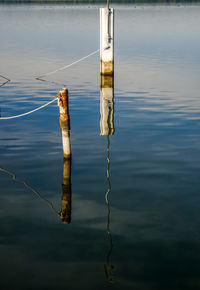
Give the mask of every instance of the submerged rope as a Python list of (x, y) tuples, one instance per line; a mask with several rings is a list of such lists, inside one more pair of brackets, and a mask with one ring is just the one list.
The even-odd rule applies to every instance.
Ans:
[(49, 105), (54, 102), (59, 98), (57, 96), (56, 98), (45, 104), (35, 109), (25, 113), (18, 115), (7, 117), (1, 117), (0, 120), (5, 120), (17, 118), (25, 116), (33, 113)]

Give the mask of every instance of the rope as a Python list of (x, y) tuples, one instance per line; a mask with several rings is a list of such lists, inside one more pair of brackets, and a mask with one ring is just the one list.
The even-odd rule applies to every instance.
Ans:
[[(99, 49), (91, 53), (86, 56), (85, 56), (78, 60), (73, 62), (72, 63), (58, 69), (43, 75), (38, 77), (35, 77), (35, 79), (40, 81), (47, 82), (53, 84), (60, 85), (62, 84), (54, 81), (45, 80), (44, 77), (45, 77), (52, 74), (56, 73), (56, 72), (64, 70), (82, 61), (99, 52), (101, 50)], [(109, 43), (108, 46), (107, 46), (103, 49), (102, 50), (102, 51), (106, 50), (110, 48)], [(63, 86), (66, 87), (65, 83)], [(109, 37), (108, 38), (109, 40)]]
[(0, 77), (6, 80), (5, 82), (0, 85), (0, 87), (4, 86), (5, 84), (11, 81), (11, 80), (4, 76), (0, 75)]
[(50, 72), (38, 77), (36, 77), (36, 79), (41, 80), (41, 78), (46, 77), (44, 76), (48, 76), (55, 73), (59, 71), (65, 70), (67, 68), (71, 67), (71, 66), (80, 62), (99, 52), (101, 50), (99, 49), (89, 54), (88, 55), (81, 58), (80, 59), (73, 62), (72, 63), (60, 68), (59, 68), (56, 70)]
[(5, 80), (10, 81), (10, 79), (4, 76), (0, 75), (0, 77), (4, 78)]
[(22, 117), (26, 115), (32, 114), (33, 113), (49, 105), (54, 102), (59, 98), (57, 96), (56, 98), (45, 104), (35, 109), (25, 113), (19, 115), (7, 117), (1, 117), (0, 120), (5, 120), (17, 118)]
[(48, 80), (46, 80), (40, 77), (38, 77), (34, 79), (44, 82), (46, 82), (52, 84), (61, 86), (66, 87), (68, 86), (65, 84), (61, 84), (63, 83)]
[[(59, 84), (58, 83), (50, 81), (43, 79), (43, 77), (45, 77), (55, 73), (59, 71), (65, 70), (66, 69), (82, 61), (99, 52), (101, 50), (99, 49), (73, 62), (72, 63), (45, 74), (41, 76), (35, 77), (35, 79), (41, 81), (46, 82), (50, 82), (55, 84)], [(35, 109), (25, 113), (19, 115), (7, 117), (0, 117), (0, 120), (5, 120), (17, 118), (23, 117), (23, 116), (31, 114), (47, 106), (52, 103), (56, 100), (58, 99), (58, 97), (53, 100)], [(6, 81), (3, 85), (10, 81), (11, 80), (7, 78), (0, 75), (0, 76), (6, 80)], [(107, 47), (103, 49), (105, 50), (109, 47)], [(64, 86), (65, 88), (65, 85)]]

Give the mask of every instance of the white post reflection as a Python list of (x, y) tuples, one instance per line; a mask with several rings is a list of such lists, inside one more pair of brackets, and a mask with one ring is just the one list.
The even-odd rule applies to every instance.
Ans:
[(108, 282), (113, 283), (114, 281), (114, 276), (113, 272), (114, 268), (114, 265), (111, 264), (110, 259), (113, 247), (112, 235), (110, 229), (110, 220), (111, 210), (110, 206), (109, 195), (111, 191), (110, 169), (110, 158), (109, 153), (110, 155), (110, 143), (109, 136), (107, 136), (107, 184), (108, 186), (107, 191), (105, 195), (105, 199), (107, 206), (107, 224), (106, 229), (109, 241), (109, 248), (108, 252), (106, 256), (106, 260), (104, 266), (106, 278)]
[(115, 131), (114, 124), (114, 85), (113, 76), (103, 76), (102, 74), (101, 79), (100, 98), (100, 112), (101, 116), (100, 123), (100, 134), (103, 135), (113, 135)]
[(105, 199), (107, 207), (107, 222), (106, 229), (108, 237), (109, 243), (109, 249), (107, 253), (105, 262), (104, 267), (106, 278), (108, 282), (113, 283), (114, 281), (114, 273), (113, 275), (114, 266), (111, 264), (110, 259), (113, 247), (112, 235), (110, 228), (110, 221), (111, 209), (110, 204), (109, 195), (111, 191), (110, 168), (110, 142), (109, 135), (114, 135), (115, 130), (114, 123), (114, 75), (110, 76), (105, 75), (101, 75), (100, 98), (100, 112), (101, 116), (100, 123), (100, 135), (107, 135), (107, 168), (106, 166), (107, 174), (107, 190), (105, 195)]

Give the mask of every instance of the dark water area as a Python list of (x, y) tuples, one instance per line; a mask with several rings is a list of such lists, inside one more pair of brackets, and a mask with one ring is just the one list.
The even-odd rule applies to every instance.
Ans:
[[(200, 289), (200, 231), (200, 128), (200, 53), (200, 7), (196, 5), (168, 6), (150, 6), (115, 5), (115, 64), (113, 113), (115, 132), (109, 138), (101, 135), (99, 54), (94, 55), (76, 65), (47, 77), (48, 80), (56, 83), (37, 81), (35, 77), (69, 64), (99, 48), (99, 6), (83, 7), (41, 5), (17, 6), (1, 5), (0, 10), (0, 74), (12, 80), (0, 88), (1, 117), (17, 115), (33, 109), (51, 100), (65, 84), (69, 90), (69, 109), (71, 125), (71, 136), (72, 160), (64, 163), (59, 118), (59, 110), (56, 102), (43, 109), (25, 117), (9, 120), (0, 120), (0, 283), (1, 289), (41, 290), (86, 289)], [(71, 167), (71, 224), (63, 224), (59, 215), (62, 206), (63, 170)], [(0, 78), (1, 85), (6, 79)]]

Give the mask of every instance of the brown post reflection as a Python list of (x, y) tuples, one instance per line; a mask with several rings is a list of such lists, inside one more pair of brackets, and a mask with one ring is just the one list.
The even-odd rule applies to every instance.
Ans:
[(66, 159), (65, 157), (63, 167), (63, 175), (62, 194), (62, 203), (60, 215), (61, 219), (64, 224), (69, 224), (71, 221), (71, 158)]
[(71, 158), (67, 159), (64, 159), (63, 174), (62, 195), (62, 202), (61, 211), (59, 212), (56, 210), (52, 202), (45, 198), (35, 189), (25, 181), (17, 178), (16, 174), (2, 167), (0, 167), (0, 172), (3, 172), (10, 176), (11, 176), (14, 181), (22, 184), (28, 189), (36, 195), (50, 207), (56, 215), (60, 216), (61, 219), (64, 224), (69, 224), (71, 220)]
[(101, 75), (100, 97), (100, 112), (101, 116), (100, 125), (100, 129), (101, 135), (113, 135), (115, 131), (114, 124), (114, 77), (112, 76), (107, 76)]

